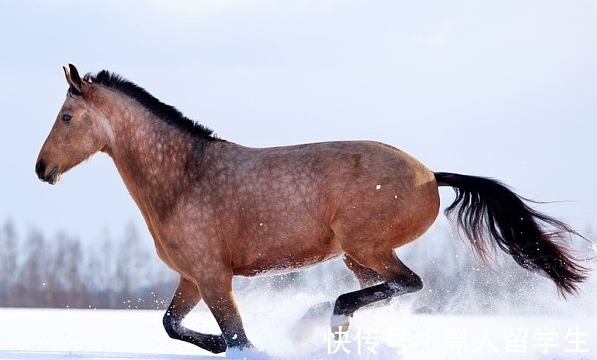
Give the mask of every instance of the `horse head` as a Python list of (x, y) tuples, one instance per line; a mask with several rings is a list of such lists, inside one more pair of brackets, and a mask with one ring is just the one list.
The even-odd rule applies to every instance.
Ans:
[(55, 184), (63, 173), (77, 165), (105, 147), (110, 139), (110, 129), (107, 120), (100, 107), (92, 101), (94, 97), (94, 85), (86, 78), (81, 78), (75, 66), (69, 63), (69, 67), (63, 67), (67, 82), (69, 86), (66, 98), (58, 114), (53, 126), (38, 155), (35, 170), (40, 179), (51, 184)]

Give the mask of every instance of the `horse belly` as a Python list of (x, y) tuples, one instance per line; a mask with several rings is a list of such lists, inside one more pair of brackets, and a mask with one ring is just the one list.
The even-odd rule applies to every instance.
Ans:
[(309, 231), (302, 226), (296, 231), (275, 231), (269, 232), (266, 223), (260, 223), (264, 228), (259, 236), (251, 237), (239, 244), (233, 264), (233, 271), (235, 275), (250, 276), (267, 273), (282, 273), (311, 266), (342, 254), (342, 249), (330, 229), (317, 231)]

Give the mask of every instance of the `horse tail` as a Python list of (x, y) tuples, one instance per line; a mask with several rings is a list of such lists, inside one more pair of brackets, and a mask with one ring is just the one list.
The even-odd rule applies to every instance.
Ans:
[[(444, 211), (447, 216), (455, 212), (457, 226), (470, 241), (473, 247), (483, 260), (487, 260), (489, 248), (495, 251), (496, 244), (502, 251), (512, 256), (517, 263), (524, 268), (550, 278), (555, 284), (560, 294), (564, 296), (578, 292), (578, 284), (586, 280), (588, 269), (578, 264), (578, 260), (572, 256), (572, 250), (565, 243), (566, 236), (574, 235), (585, 238), (563, 222), (541, 213), (529, 207), (530, 200), (520, 197), (499, 181), (487, 178), (439, 172), (434, 174), (439, 186), (452, 186), (457, 194), (454, 202)], [(546, 225), (554, 229), (548, 231)]]

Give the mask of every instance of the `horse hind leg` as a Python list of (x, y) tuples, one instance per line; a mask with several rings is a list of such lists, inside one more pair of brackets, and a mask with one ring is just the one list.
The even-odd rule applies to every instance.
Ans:
[[(359, 282), (361, 289), (383, 282), (384, 280), (378, 273), (371, 269), (361, 265), (349, 256), (345, 255), (343, 259), (344, 262), (349, 269), (355, 276)], [(309, 308), (308, 310), (302, 318), (303, 320), (306, 319), (318, 318), (322, 315), (331, 313), (334, 303), (329, 301), (325, 301), (317, 304)]]
[(188, 342), (213, 353), (221, 353), (227, 350), (227, 346), (224, 337), (220, 335), (203, 334), (184, 327), (181, 323), (186, 316), (199, 302), (201, 298), (198, 288), (193, 282), (181, 277), (178, 286), (171, 302), (163, 318), (163, 325), (166, 331), (171, 338)]
[[(296, 340), (300, 340), (312, 333), (313, 326), (318, 325), (325, 319), (329, 319), (334, 308), (334, 302), (330, 301), (325, 301), (312, 306), (306, 312), (299, 321), (293, 330), (294, 336)], [(378, 273), (371, 269), (361, 265), (349, 256), (345, 254), (343, 261), (355, 276), (359, 282), (361, 289), (369, 287), (383, 282), (384, 280)]]
[[(331, 322), (331, 328), (333, 333), (337, 335), (348, 330), (350, 319), (357, 310), (370, 304), (384, 300), (388, 300), (396, 296), (402, 295), (418, 291), (423, 288), (423, 282), (421, 278), (401, 262), (392, 249), (387, 256), (375, 256), (367, 261), (356, 262), (356, 265), (348, 266), (354, 272), (353, 268), (358, 270), (355, 274), (361, 283), (365, 280), (373, 280), (373, 273), (379, 274), (386, 281), (376, 285), (365, 287), (359, 290), (341, 295), (336, 300), (333, 311)], [(354, 254), (346, 256), (355, 262)], [(363, 269), (369, 269), (373, 272), (366, 271), (359, 271)], [(364, 276), (361, 280), (359, 276)]]

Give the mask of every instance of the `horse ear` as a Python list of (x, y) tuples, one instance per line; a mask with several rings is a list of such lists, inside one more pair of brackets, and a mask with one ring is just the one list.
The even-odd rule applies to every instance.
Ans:
[(63, 67), (65, 74), (66, 79), (70, 87), (69, 91), (76, 95), (81, 95), (84, 91), (84, 83), (79, 75), (78, 71), (74, 65), (69, 64), (69, 68)]

